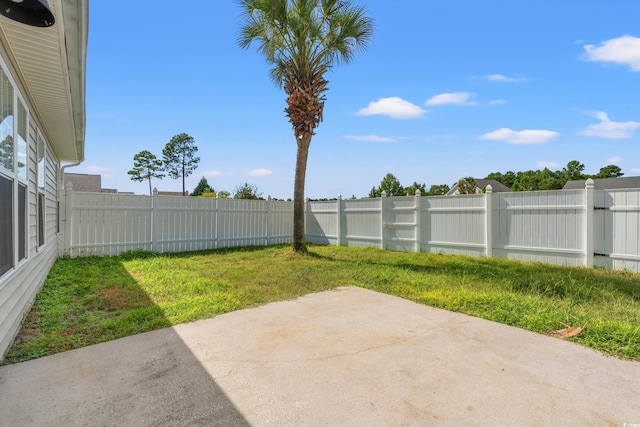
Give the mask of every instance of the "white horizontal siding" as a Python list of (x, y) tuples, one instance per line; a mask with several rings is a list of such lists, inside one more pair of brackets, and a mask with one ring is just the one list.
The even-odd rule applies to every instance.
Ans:
[(37, 177), (37, 170), (36, 139), (37, 131), (33, 120), (30, 120), (28, 143), (28, 158), (27, 235), (27, 258), (18, 264), (14, 270), (6, 274), (0, 281), (0, 360), (5, 353), (19, 330), (22, 319), (30, 309), (37, 293), (41, 288), (51, 267), (57, 258), (58, 252), (57, 219), (57, 178), (56, 174), (59, 164), (53, 153), (47, 148), (45, 200), (45, 242), (43, 246), (38, 246)]
[(22, 319), (30, 309), (37, 294), (41, 288), (51, 267), (57, 258), (57, 248), (55, 244), (50, 244), (42, 247), (38, 253), (30, 258), (28, 262), (21, 265), (13, 272), (9, 278), (0, 283), (0, 360), (19, 331)]

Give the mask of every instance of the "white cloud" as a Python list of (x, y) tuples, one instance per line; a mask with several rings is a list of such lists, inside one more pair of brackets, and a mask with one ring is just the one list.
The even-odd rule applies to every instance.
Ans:
[(208, 177), (217, 177), (222, 176), (222, 172), (221, 171), (211, 170), (213, 171), (209, 171), (202, 173), (203, 176)]
[(498, 99), (497, 100), (493, 100), (489, 102), (489, 105), (497, 105), (506, 104), (507, 102), (506, 100)]
[(90, 165), (92, 166), (87, 166), (82, 168), (82, 171), (89, 174), (98, 174), (109, 171), (110, 169), (106, 167), (94, 165)]
[(476, 102), (468, 101), (473, 95), (472, 93), (464, 92), (454, 92), (452, 93), (445, 93), (433, 96), (433, 97), (426, 101), (426, 105), (431, 106), (451, 104), (458, 105), (476, 105)]
[(525, 81), (528, 79), (524, 78), (518, 78), (508, 77), (501, 74), (493, 74), (485, 77), (484, 79), (489, 81), (492, 82), (503, 82), (512, 83)]
[(528, 145), (543, 144), (549, 142), (560, 134), (559, 133), (547, 130), (529, 130), (515, 131), (508, 128), (503, 128), (490, 132), (480, 136), (479, 139), (484, 140), (494, 140), (519, 145)]
[(397, 119), (414, 119), (422, 116), (427, 112), (418, 106), (398, 97), (390, 97), (388, 98), (380, 98), (378, 101), (370, 102), (368, 106), (360, 110), (355, 114), (364, 116), (377, 115), (381, 115), (391, 117)]
[(398, 141), (393, 138), (388, 137), (384, 137), (376, 135), (364, 135), (360, 136), (352, 135), (348, 135), (343, 138), (350, 140), (378, 143), (394, 143)]
[(631, 171), (632, 173), (636, 173), (640, 174), (640, 168), (632, 168)]
[(625, 122), (614, 122), (610, 120), (607, 113), (603, 112), (594, 112), (593, 114), (601, 123), (589, 125), (585, 130), (578, 132), (580, 135), (604, 138), (609, 139), (627, 139), (632, 138), (635, 130), (640, 127), (640, 122), (631, 121)]
[(590, 45), (585, 45), (586, 55), (587, 60), (599, 62), (611, 62), (620, 64), (629, 65), (633, 71), (640, 72), (640, 38), (626, 35), (621, 37), (608, 40), (602, 43), (598, 46)]
[(538, 161), (537, 168), (539, 169), (550, 168), (548, 169), (556, 168), (560, 166), (558, 163), (552, 162), (540, 161), (539, 163)]
[(263, 168), (259, 168), (261, 169), (255, 169), (248, 172), (248, 176), (253, 177), (261, 177), (268, 176), (272, 175), (273, 171)]
[(611, 158), (607, 161), (611, 164), (618, 164), (622, 162), (622, 158), (618, 156), (615, 156)]

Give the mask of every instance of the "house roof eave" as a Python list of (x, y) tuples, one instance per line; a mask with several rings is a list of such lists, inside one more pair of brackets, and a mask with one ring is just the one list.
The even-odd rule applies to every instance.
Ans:
[(88, 40), (88, 8), (89, 0), (49, 0), (49, 4), (57, 22), (52, 27), (44, 28), (28, 26), (0, 16), (0, 38), (18, 79), (31, 108), (31, 113), (37, 117), (41, 129), (60, 161), (76, 162), (84, 160), (84, 153), (86, 118), (85, 92), (86, 84), (86, 60)]

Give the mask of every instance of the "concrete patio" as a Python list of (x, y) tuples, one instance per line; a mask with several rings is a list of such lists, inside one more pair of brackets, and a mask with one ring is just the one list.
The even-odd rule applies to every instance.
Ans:
[(151, 332), (14, 365), (0, 367), (0, 424), (8, 426), (211, 426), (379, 426), (470, 425), (499, 426), (567, 426), (640, 424), (640, 364), (608, 357), (572, 343), (456, 313), (448, 312), (356, 287), (348, 287), (222, 315), (215, 318)]

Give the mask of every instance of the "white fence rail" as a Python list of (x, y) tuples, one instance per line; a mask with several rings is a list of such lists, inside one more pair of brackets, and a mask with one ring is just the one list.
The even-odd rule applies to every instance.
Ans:
[(60, 236), (61, 252), (72, 256), (87, 255), (116, 255), (127, 251), (140, 250), (159, 252), (180, 252), (242, 246), (261, 246), (293, 242), (291, 234), (293, 215), (292, 203), (268, 200), (247, 200), (158, 196), (142, 196), (102, 193), (80, 193), (66, 189), (62, 199)]
[[(640, 272), (640, 189), (610, 190), (595, 191), (590, 183), (584, 190), (495, 193), (465, 196), (408, 197), (310, 202), (306, 204), (306, 241), (318, 244), (377, 247), (395, 251), (444, 253), (505, 258), (562, 265), (591, 266)], [(75, 193), (66, 189), (61, 201), (61, 253), (75, 256), (87, 254), (114, 255), (130, 250), (146, 250), (158, 252), (177, 252), (240, 246), (259, 246), (292, 242), (293, 211), (292, 202), (156, 196), (140, 196), (93, 193)]]
[(314, 243), (356, 246), (372, 246), (397, 251), (412, 251), (494, 257), (572, 266), (591, 266), (640, 272), (640, 189), (610, 190), (595, 191), (591, 184), (583, 190), (573, 190), (497, 193), (463, 196), (410, 197), (312, 202), (307, 205), (307, 240)]

